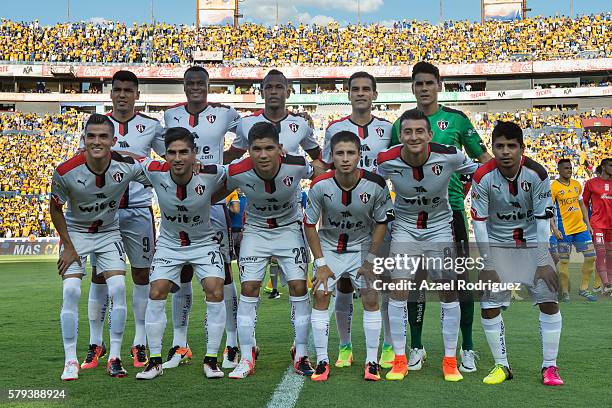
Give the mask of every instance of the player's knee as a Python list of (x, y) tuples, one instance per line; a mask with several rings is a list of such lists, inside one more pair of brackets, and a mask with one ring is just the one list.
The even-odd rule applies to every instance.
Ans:
[(290, 295), (293, 296), (304, 296), (307, 292), (307, 284), (305, 280), (293, 280), (288, 282), (288, 286)]
[(98, 275), (97, 273), (97, 269), (94, 265), (94, 267), (92, 267), (91, 280), (92, 283), (101, 284), (105, 284), (106, 282), (104, 277), (102, 274)]
[(364, 310), (369, 311), (375, 311), (379, 310), (379, 304), (377, 295), (376, 291), (370, 290), (361, 290), (361, 297)]
[(241, 284), (241, 295), (249, 297), (258, 297), (261, 284), (260, 282), (254, 281), (246, 281)]
[(500, 308), (492, 308), (488, 309), (481, 309), (481, 317), (484, 319), (492, 319), (500, 315), (501, 311)]
[(132, 267), (131, 272), (134, 284), (141, 285), (145, 285), (149, 284), (149, 268), (136, 268)]
[(538, 305), (540, 310), (542, 313), (550, 315), (555, 314), (559, 311), (559, 307), (558, 303), (550, 302), (544, 302), (546, 303), (541, 303)]
[(313, 305), (314, 309), (321, 310), (327, 310), (329, 306), (331, 293), (328, 292), (326, 295), (322, 290), (318, 290), (314, 293), (313, 298)]
[(215, 302), (222, 302), (223, 300), (223, 286), (221, 285), (215, 285), (211, 287), (210, 284), (205, 290), (206, 297), (206, 301)]
[(164, 287), (160, 283), (159, 281), (152, 281), (151, 284), (149, 292), (149, 299), (154, 300), (164, 300), (167, 298), (168, 290)]

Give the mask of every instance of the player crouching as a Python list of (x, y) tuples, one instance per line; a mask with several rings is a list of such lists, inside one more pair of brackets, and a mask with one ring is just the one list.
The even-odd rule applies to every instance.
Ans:
[[(306, 236), (315, 258), (315, 279), (313, 283), (314, 305), (311, 316), (311, 322), (318, 363), (311, 379), (318, 382), (327, 380), (330, 369), (328, 350), (329, 324), (330, 319), (328, 309), (331, 295), (339, 278), (349, 277), (355, 290), (360, 290), (364, 309), (363, 322), (367, 355), (365, 365), (364, 380), (380, 381), (380, 366), (376, 363), (382, 322), (378, 294), (371, 286), (376, 278), (373, 272), (373, 258), (387, 231), (387, 225), (394, 217), (389, 191), (383, 178), (368, 171), (357, 168), (360, 160), (360, 140), (353, 132), (341, 131), (331, 138), (331, 152), (335, 170), (324, 174), (314, 179), (309, 192), (305, 218)], [(321, 226), (318, 232), (315, 227), (321, 218)]]
[(224, 376), (217, 363), (217, 355), (225, 327), (226, 313), (223, 297), (223, 288), (225, 276), (223, 260), (210, 223), (211, 199), (214, 193), (221, 188), (225, 179), (225, 169), (219, 165), (202, 165), (199, 174), (193, 174), (193, 167), (196, 160), (196, 149), (193, 134), (186, 129), (177, 127), (166, 130), (165, 141), (167, 163), (145, 159), (143, 165), (145, 174), (155, 189), (162, 214), (160, 232), (151, 268), (149, 300), (145, 316), (145, 325), (150, 352), (150, 358), (145, 370), (136, 375), (136, 379), (149, 380), (163, 374), (161, 353), (162, 349), (162, 340), (166, 325), (166, 305), (168, 293), (181, 285), (180, 276), (183, 266), (191, 265), (198, 280), (202, 285), (206, 298), (206, 308), (205, 327), (207, 342), (203, 367), (206, 378), (220, 378)]

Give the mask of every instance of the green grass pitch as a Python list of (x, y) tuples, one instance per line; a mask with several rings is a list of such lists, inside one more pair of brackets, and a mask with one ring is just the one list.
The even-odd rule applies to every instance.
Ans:
[[(62, 383), (59, 378), (64, 365), (59, 320), (61, 301), (61, 283), (52, 258), (4, 258), (0, 262), (0, 317), (2, 332), (0, 339), (0, 390), (17, 389), (66, 389), (65, 406), (110, 407), (204, 406), (213, 407), (265, 407), (290, 365), (289, 350), (293, 335), (289, 320), (289, 310), (286, 288), (281, 299), (273, 301), (262, 295), (257, 327), (257, 339), (262, 352), (255, 375), (244, 380), (206, 380), (200, 367), (204, 350), (203, 327), (204, 307), (203, 294), (194, 283), (194, 306), (190, 318), (189, 341), (194, 353), (192, 365), (165, 371), (163, 376), (151, 382), (136, 381), (129, 353), (133, 332), (133, 320), (130, 308), (122, 355), (130, 376), (124, 379), (112, 379), (106, 375), (102, 364), (95, 370), (83, 371), (76, 382)], [(360, 302), (356, 301), (353, 331), (355, 362), (351, 368), (332, 369), (328, 383), (316, 384), (306, 379), (295, 406), (313, 406), (388, 407), (409, 405), (423, 407), (457, 406), (474, 407), (517, 406), (575, 407), (608, 405), (612, 398), (610, 383), (612, 343), (611, 324), (612, 302), (606, 298), (594, 303), (583, 302), (573, 289), (571, 304), (562, 304), (563, 322), (559, 364), (566, 386), (555, 388), (542, 386), (539, 381), (541, 350), (538, 327), (538, 310), (527, 302), (515, 303), (504, 315), (507, 331), (507, 346), (516, 379), (498, 386), (486, 386), (480, 382), (493, 363), (477, 316), (474, 323), (474, 342), (481, 356), (478, 373), (466, 374), (463, 383), (444, 383), (441, 373), (442, 346), (438, 304), (428, 303), (423, 338), (429, 357), (423, 371), (410, 373), (404, 382), (365, 383), (362, 379), (365, 356)], [(78, 355), (81, 360), (85, 356), (88, 339), (87, 302), (89, 278), (82, 285), (79, 321)], [(333, 362), (337, 356), (337, 336), (332, 318), (330, 341), (330, 356)], [(8, 406), (59, 406), (49, 402), (10, 402), (5, 399), (0, 404)], [(163, 353), (171, 346), (172, 327), (169, 313)], [(572, 265), (572, 285), (577, 288), (580, 273), (577, 265)], [(108, 345), (108, 331), (105, 327), (105, 338)], [(128, 304), (132, 298), (128, 290)]]

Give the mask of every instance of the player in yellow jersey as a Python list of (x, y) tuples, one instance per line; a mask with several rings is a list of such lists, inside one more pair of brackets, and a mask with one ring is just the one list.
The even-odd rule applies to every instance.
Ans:
[[(552, 199), (556, 207), (556, 222), (551, 218), (551, 227), (553, 234), (551, 238), (551, 247), (555, 247), (559, 257), (558, 270), (560, 276), (561, 290), (561, 301), (567, 302), (570, 300), (569, 293), (569, 261), (572, 245), (585, 256), (582, 271), (582, 280), (579, 295), (590, 301), (596, 301), (597, 297), (587, 289), (594, 270), (595, 254), (592, 238), (593, 234), (589, 220), (587, 210), (582, 201), (582, 188), (579, 182), (572, 178), (572, 165), (570, 159), (560, 159), (557, 166), (559, 178), (551, 183), (551, 189)], [(596, 276), (594, 286), (598, 286), (598, 280)]]

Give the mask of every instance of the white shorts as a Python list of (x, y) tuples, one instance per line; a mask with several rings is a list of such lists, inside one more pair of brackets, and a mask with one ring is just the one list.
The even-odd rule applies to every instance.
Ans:
[[(150, 208), (123, 208), (118, 210), (121, 238), (131, 266), (135, 268), (149, 268), (152, 260), (155, 246), (155, 232), (153, 216)], [(97, 267), (97, 262), (96, 257), (92, 255), (91, 260), (92, 267)]]
[(219, 244), (219, 248), (225, 263), (230, 263), (232, 251), (230, 221), (228, 213), (225, 205), (217, 204), (213, 204), (210, 212), (211, 220), (211, 225), (215, 236), (213, 239)]
[(150, 282), (161, 279), (173, 282), (173, 292), (179, 288), (181, 283), (180, 278), (182, 267), (188, 264), (192, 265), (195, 275), (200, 283), (203, 279), (212, 277), (225, 279), (225, 275), (224, 264), (222, 256), (217, 245), (212, 245), (208, 246), (167, 248), (165, 247), (157, 247), (155, 253), (152, 263), (149, 278)]
[[(339, 253), (332, 251), (324, 251), (324, 258), (327, 265), (335, 275), (336, 279), (328, 279), (328, 291), (332, 292), (335, 289), (336, 283), (340, 278), (349, 278), (354, 289), (358, 290), (366, 288), (366, 283), (364, 277), (357, 278), (357, 273), (363, 264), (367, 256), (367, 252), (353, 252)], [(313, 267), (313, 279), (316, 275), (316, 268)], [(323, 287), (319, 286), (318, 291), (324, 291)]]
[(245, 226), (240, 251), (239, 265), (241, 282), (248, 281), (262, 281), (265, 276), (266, 267), (271, 257), (275, 257), (281, 269), (285, 281), (300, 280), (306, 280), (309, 259), (308, 248), (304, 238), (301, 223), (296, 222), (289, 225), (272, 229), (256, 228)]
[[(77, 253), (81, 259), (81, 266), (75, 262), (70, 265), (65, 275), (76, 274), (86, 275), (86, 271), (85, 267), (88, 256), (96, 256), (97, 267), (96, 274), (100, 275), (107, 271), (126, 271), (125, 254), (119, 231), (114, 231), (99, 233), (89, 233), (69, 231), (69, 235)], [(64, 246), (60, 245), (60, 254), (63, 250)]]
[[(501, 283), (519, 283), (523, 286), (527, 287), (534, 304), (547, 303), (558, 303), (558, 293), (550, 290), (543, 280), (539, 280), (534, 285), (534, 279), (537, 267), (538, 259), (538, 252), (536, 248), (512, 248), (490, 247), (490, 255), (493, 260), (493, 264)], [(485, 309), (509, 307), (511, 298), (511, 291), (507, 290), (501, 290), (496, 292), (485, 292), (481, 298), (481, 308)], [(554, 269), (552, 258), (548, 255), (549, 265)]]
[(418, 269), (426, 270), (430, 280), (453, 280), (457, 278), (455, 271), (447, 266), (455, 257), (455, 245), (450, 224), (445, 229), (414, 233), (404, 230), (398, 230), (396, 222), (392, 235), (392, 240), (390, 244), (389, 257), (395, 259), (399, 256), (401, 260), (399, 264), (395, 263), (395, 268), (390, 271), (391, 279), (413, 279)]

